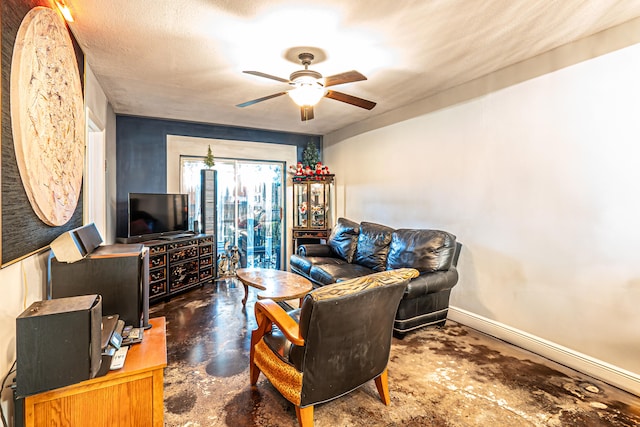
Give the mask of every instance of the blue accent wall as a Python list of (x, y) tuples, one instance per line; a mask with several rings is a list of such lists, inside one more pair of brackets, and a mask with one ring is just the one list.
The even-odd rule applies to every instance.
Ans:
[(322, 136), (292, 133), (190, 122), (159, 119), (122, 115), (116, 115), (116, 148), (117, 188), (116, 192), (117, 204), (117, 237), (127, 237), (127, 201), (129, 192), (165, 193), (167, 188), (166, 165), (166, 145), (167, 135), (175, 135), (195, 137), (292, 145), (297, 146), (298, 160), (302, 159), (304, 149), (310, 141), (314, 141), (322, 153)]

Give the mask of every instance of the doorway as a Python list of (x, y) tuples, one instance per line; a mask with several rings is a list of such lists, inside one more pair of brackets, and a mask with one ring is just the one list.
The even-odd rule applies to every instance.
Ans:
[(106, 163), (105, 140), (105, 131), (93, 119), (93, 115), (88, 109), (87, 118), (87, 139), (86, 143), (85, 162), (86, 166), (85, 173), (85, 188), (83, 223), (85, 224), (94, 223), (99, 232), (101, 237), (106, 241), (109, 237), (106, 232), (106, 207), (107, 203), (106, 188)]
[[(285, 168), (284, 162), (215, 158), (215, 167), (217, 174), (217, 192), (216, 209), (217, 213), (216, 236), (218, 253), (224, 253), (231, 250), (234, 246), (240, 251), (240, 267), (257, 267), (275, 269), (281, 269), (285, 246), (284, 241), (283, 225), (285, 208), (284, 204)], [(200, 170), (205, 168), (204, 157), (180, 156), (181, 174), (181, 192), (190, 195), (189, 226), (193, 230), (195, 224), (201, 224), (200, 203)]]

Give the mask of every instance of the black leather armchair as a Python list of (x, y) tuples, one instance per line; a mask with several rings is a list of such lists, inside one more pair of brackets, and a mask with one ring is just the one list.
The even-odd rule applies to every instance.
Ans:
[(294, 404), (300, 427), (313, 426), (313, 406), (341, 396), (374, 379), (382, 400), (387, 406), (390, 402), (387, 378), (387, 366), (390, 350), (394, 317), (400, 300), (409, 280), (419, 275), (416, 269), (397, 269), (373, 274), (316, 289), (305, 296), (300, 309), (287, 313), (278, 305), (270, 300), (256, 301), (255, 311), (258, 328), (252, 333), (250, 357), (250, 383), (255, 386), (261, 371), (285, 398)]

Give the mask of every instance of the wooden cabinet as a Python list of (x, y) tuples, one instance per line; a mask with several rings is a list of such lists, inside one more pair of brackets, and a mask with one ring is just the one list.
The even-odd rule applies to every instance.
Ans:
[(292, 178), (293, 183), (294, 207), (293, 233), (294, 253), (296, 253), (299, 245), (306, 243), (316, 243), (328, 238), (333, 224), (333, 195), (334, 175), (314, 175), (312, 176), (296, 176)]
[(29, 427), (57, 425), (114, 427), (125, 426), (163, 426), (164, 409), (163, 404), (163, 383), (164, 369), (167, 363), (165, 318), (157, 318), (149, 320), (152, 328), (144, 331), (143, 343), (132, 345), (129, 349), (123, 369), (108, 372), (105, 376), (92, 379), (61, 388), (26, 397), (24, 402), (25, 426)]
[(149, 294), (150, 302), (154, 302), (195, 286), (211, 283), (215, 276), (216, 248), (213, 235), (196, 235), (170, 240), (153, 240), (142, 243), (149, 248)]

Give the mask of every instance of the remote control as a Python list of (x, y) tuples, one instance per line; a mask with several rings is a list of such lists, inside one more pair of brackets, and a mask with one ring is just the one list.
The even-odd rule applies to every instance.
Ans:
[(140, 328), (132, 328), (128, 337), (132, 340), (134, 340), (140, 338), (141, 338), (141, 332)]
[(128, 350), (129, 347), (125, 346), (121, 346), (116, 352), (113, 357), (111, 361), (110, 370), (116, 370), (122, 368), (125, 362), (126, 357)]

